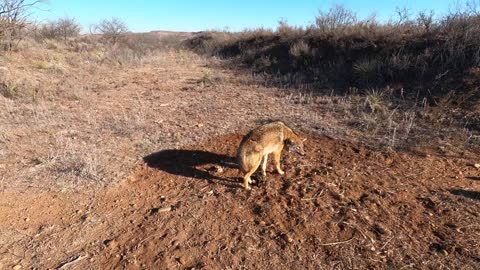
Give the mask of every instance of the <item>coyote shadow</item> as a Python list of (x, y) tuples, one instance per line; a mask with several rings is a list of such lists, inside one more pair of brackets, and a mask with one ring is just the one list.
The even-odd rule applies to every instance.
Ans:
[(462, 196), (468, 198), (476, 200), (480, 200), (480, 192), (472, 191), (468, 190), (456, 189), (451, 189), (450, 192), (451, 193), (458, 196)]
[(473, 181), (480, 181), (480, 177), (472, 176), (467, 176), (466, 178)]
[(238, 182), (234, 179), (226, 178), (215, 175), (205, 170), (197, 168), (197, 166), (208, 165), (206, 164), (217, 165), (226, 168), (237, 168), (234, 158), (226, 155), (218, 154), (206, 151), (196, 150), (181, 150), (167, 149), (148, 155), (143, 158), (144, 162), (150, 167), (162, 170), (171, 174), (183, 176), (191, 178), (206, 180), (210, 182), (218, 182), (227, 186), (234, 187), (232, 186), (239, 187), (234, 183)]

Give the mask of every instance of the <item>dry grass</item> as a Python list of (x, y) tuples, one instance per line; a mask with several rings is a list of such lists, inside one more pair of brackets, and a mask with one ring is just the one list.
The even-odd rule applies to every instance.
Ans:
[[(135, 50), (128, 47), (107, 48), (95, 36), (81, 38), (64, 43), (51, 40), (37, 42), (27, 40), (20, 51), (0, 57), (0, 70), (2, 77), (0, 104), (1, 136), (0, 169), (6, 181), (2, 182), (2, 189), (23, 189), (27, 188), (79, 190), (87, 186), (97, 187), (114, 184), (125, 177), (142, 156), (165, 147), (174, 147), (194, 142), (215, 134), (221, 134), (252, 126), (267, 119), (282, 119), (295, 127), (388, 150), (410, 150), (433, 140), (439, 144), (450, 143), (445, 151), (460, 151), (478, 143), (477, 131), (471, 126), (454, 126), (448, 112), (452, 105), (451, 101), (439, 102), (435, 110), (422, 100), (414, 103), (404, 101), (401, 94), (395, 94), (393, 88), (373, 88), (367, 92), (352, 87), (347, 94), (341, 95), (334, 89), (311, 91), (308, 85), (294, 89), (272, 87), (267, 76), (224, 70), (221, 62), (214, 58), (207, 58), (179, 49), (145, 50), (138, 58), (120, 54), (116, 50)], [(301, 53), (305, 45), (299, 44), (293, 54)]]
[[(294, 27), (282, 20), (275, 31), (263, 28), (249, 29), (239, 33), (213, 31), (200, 33), (183, 44), (199, 53), (227, 58), (226, 66), (253, 73), (254, 81), (267, 87), (293, 89), (285, 95), (288, 102), (310, 107), (313, 111), (307, 113), (306, 118), (318, 119), (317, 115), (329, 115), (334, 118), (337, 126), (345, 125), (354, 129), (350, 139), (388, 150), (414, 149), (420, 145), (427, 145), (433, 141), (456, 140), (460, 147), (475, 147), (479, 130), (478, 119), (480, 114), (478, 84), (480, 42), (472, 37), (480, 35), (479, 7), (471, 2), (445, 15), (436, 17), (426, 12), (411, 16), (406, 9), (397, 9), (397, 16), (386, 23), (378, 23), (373, 16), (363, 19), (358, 18), (354, 13), (340, 6), (321, 11), (316, 19), (316, 25), (305, 27)], [(342, 132), (345, 137), (350, 131)]]
[[(2, 174), (11, 180), (7, 187), (16, 189), (30, 187), (43, 189), (56, 188), (78, 189), (86, 185), (104, 185), (123, 176), (135, 164), (136, 150), (152, 146), (161, 136), (155, 128), (158, 124), (153, 123), (156, 108), (153, 104), (156, 91), (172, 88), (172, 80), (177, 78), (175, 74), (168, 74), (149, 65), (143, 73), (134, 67), (151, 63), (161, 66), (166, 62), (173, 62), (178, 55), (172, 52), (150, 52), (143, 63), (139, 59), (121, 58), (122, 62), (118, 63), (118, 56), (112, 56), (110, 51), (92, 37), (92, 39), (83, 38), (70, 44), (58, 43), (52, 40), (47, 43), (31, 41), (21, 52), (8, 54), (0, 58), (2, 76), (0, 108), (2, 150), (0, 158)], [(182, 52), (187, 57), (190, 64), (202, 59)], [(87, 43), (86, 50), (76, 50), (76, 44)], [(166, 74), (161, 83), (156, 77)], [(119, 93), (117, 92), (128, 87), (130, 91)], [(162, 139), (171, 143), (171, 139)]]
[[(288, 85), (296, 89), (308, 83), (314, 89), (329, 87), (344, 92), (351, 87), (356, 87), (361, 89), (391, 87), (404, 88), (405, 97), (415, 99), (418, 95), (428, 97), (445, 95), (452, 87), (459, 92), (473, 90), (473, 85), (457, 79), (463, 77), (480, 63), (480, 43), (475, 37), (480, 35), (480, 18), (476, 8), (461, 7), (445, 15), (436, 17), (423, 11), (414, 17), (405, 10), (398, 9), (398, 16), (385, 23), (380, 23), (372, 16), (362, 20), (352, 12), (340, 6), (335, 6), (329, 10), (319, 11), (315, 25), (304, 27), (289, 26), (286, 21), (280, 21), (276, 31), (262, 28), (246, 30), (240, 33), (222, 32), (202, 32), (186, 42), (186, 46), (200, 53), (231, 59), (235, 67), (246, 67), (259, 74), (269, 74), (271, 82), (282, 87)], [(451, 81), (456, 81), (457, 85), (452, 86)], [(479, 99), (478, 92), (473, 98)]]
[[(189, 224), (188, 239), (201, 236), (202, 241), (181, 242), (208, 252), (203, 241), (216, 233), (221, 240), (209, 241), (226, 254), (222, 258), (241, 258), (223, 247), (223, 234), (228, 235), (239, 226), (250, 226), (248, 233), (253, 248), (249, 252), (264, 252), (266, 258), (278, 249), (279, 262), (298, 261), (296, 256), (317, 255), (319, 245), (334, 249), (336, 256), (325, 252), (309, 264), (339, 265), (338, 257), (346, 268), (367, 262), (377, 265), (388, 263), (395, 268), (412, 262), (435, 266), (452, 260), (452, 255), (463, 254), (456, 262), (474, 263), (475, 232), (465, 233), (461, 240), (433, 242), (437, 236), (422, 228), (422, 224), (444, 225), (443, 214), (460, 226), (475, 219), (476, 205), (443, 190), (454, 181), (451, 163), (461, 172), (465, 163), (478, 157), (471, 146), (480, 143), (474, 120), (467, 126), (457, 127), (450, 111), (455, 105), (454, 94), (438, 100), (434, 107), (420, 99), (412, 103), (388, 86), (368, 89), (350, 88), (345, 95), (332, 87), (313, 92), (310, 84), (293, 89), (286, 75), (284, 87), (274, 86), (267, 76), (225, 68), (222, 61), (179, 49), (150, 50), (138, 59), (119, 62), (109, 54), (110, 50), (94, 37), (82, 37), (66, 43), (54, 41), (24, 44), (21, 51), (0, 57), (1, 86), (0, 105), (0, 191), (4, 196), (4, 218), (0, 262), (5, 265), (62, 266), (88, 255), (89, 259), (77, 263), (92, 266), (104, 259), (111, 265), (115, 260), (127, 260), (146, 250), (141, 244), (155, 247), (169, 245), (180, 235), (170, 229)], [(283, 162), (291, 176), (268, 182), (263, 192), (249, 194), (218, 184), (166, 172), (143, 165), (143, 157), (167, 149), (176, 149), (189, 145), (189, 149), (233, 153), (240, 138), (239, 134), (268, 119), (279, 119), (316, 141), (309, 143), (310, 159), (294, 160), (292, 155)], [(423, 207), (417, 196), (424, 196), (433, 190), (439, 192), (428, 195), (440, 207), (434, 212)], [(228, 229), (211, 230), (210, 224), (232, 216), (231, 208), (248, 214), (234, 213)], [(441, 157), (429, 158), (376, 151), (367, 148), (405, 152), (415, 150), (424, 156), (439, 153)], [(419, 219), (412, 223), (398, 218), (405, 215), (406, 205)], [(287, 226), (265, 226), (255, 220), (266, 220)], [(416, 241), (412, 225), (427, 238)], [(274, 245), (255, 246), (264, 237)], [(461, 207), (471, 213), (466, 216), (450, 207)], [(257, 214), (255, 209), (267, 209), (272, 205), (276, 210)], [(245, 231), (236, 231), (234, 242), (246, 235)], [(37, 61), (48, 63), (48, 68), (36, 68)], [(429, 178), (439, 176), (439, 165), (442, 186)], [(172, 209), (171, 216), (158, 213), (163, 209)], [(459, 179), (455, 186), (466, 185), (468, 179)], [(315, 231), (295, 231), (299, 225)], [(229, 168), (230, 177), (235, 178), (237, 171)], [(197, 217), (211, 217), (208, 224)], [(469, 166), (464, 176), (477, 169)], [(294, 54), (303, 52), (301, 43)], [(271, 236), (263, 228), (273, 228)], [(144, 253), (145, 258), (152, 259), (151, 253)], [(396, 161), (383, 160), (392, 155)], [(447, 234), (453, 238), (459, 230)], [(310, 132), (327, 136), (310, 136)], [(420, 246), (427, 246), (422, 250), (413, 250)], [(179, 265), (175, 258), (171, 258), (175, 266)], [(158, 215), (150, 215), (155, 208)], [(198, 234), (199, 227), (205, 234)]]

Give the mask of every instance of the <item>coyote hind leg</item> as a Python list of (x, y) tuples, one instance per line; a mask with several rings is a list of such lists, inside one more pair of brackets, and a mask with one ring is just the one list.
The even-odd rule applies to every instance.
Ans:
[(251, 181), (251, 175), (257, 170), (260, 165), (261, 161), (261, 159), (259, 159), (250, 169), (245, 175), (244, 178), (244, 185), (246, 190), (250, 190), (249, 184)]

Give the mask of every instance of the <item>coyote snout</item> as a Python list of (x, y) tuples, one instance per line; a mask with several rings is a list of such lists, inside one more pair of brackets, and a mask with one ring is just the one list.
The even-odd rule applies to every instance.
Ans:
[(301, 156), (305, 156), (307, 154), (304, 151), (303, 146), (303, 142), (307, 139), (303, 139), (302, 141), (302, 145), (298, 145), (296, 144), (290, 147), (290, 149), (289, 149), (291, 152), (295, 152), (301, 155)]
[(263, 176), (266, 176), (266, 170), (268, 155), (273, 153), (276, 169), (279, 174), (283, 175), (285, 173), (281, 168), (280, 163), (281, 153), (286, 142), (294, 145), (288, 149), (291, 151), (296, 152), (303, 156), (305, 155), (303, 143), (306, 139), (301, 139), (291, 129), (281, 122), (273, 122), (261, 126), (249, 132), (243, 139), (239, 147), (237, 154), (237, 161), (240, 169), (244, 175), (244, 183), (245, 189), (250, 190), (249, 184), (251, 183), (251, 176), (258, 168), (262, 163), (262, 172)]

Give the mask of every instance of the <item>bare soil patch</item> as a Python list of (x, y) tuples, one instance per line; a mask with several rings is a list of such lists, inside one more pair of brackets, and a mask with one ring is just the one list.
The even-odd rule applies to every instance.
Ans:
[(11, 241), (0, 250), (4, 259), (0, 262), (6, 267), (16, 263), (43, 268), (59, 267), (71, 261), (76, 270), (91, 266), (104, 269), (183, 268), (201, 268), (210, 269), (239, 268), (272, 269), (333, 267), (348, 268), (403, 268), (452, 268), (475, 269), (480, 262), (479, 249), (478, 183), (469, 178), (478, 176), (479, 170), (469, 165), (471, 161), (460, 157), (446, 159), (435, 155), (423, 157), (404, 154), (384, 154), (347, 142), (310, 134), (306, 144), (307, 157), (302, 157), (286, 151), (282, 162), (286, 172), (285, 177), (275, 174), (271, 163), (267, 179), (256, 184), (251, 192), (244, 191), (232, 158), (241, 139), (241, 133), (208, 138), (200, 144), (152, 153), (145, 157), (146, 162), (122, 185), (99, 191), (93, 199), (77, 194), (24, 194), (20, 201), (18, 194), (3, 194), (1, 202), (3, 241)]
[[(18, 96), (0, 96), (0, 267), (8, 269), (20, 265), (24, 268), (118, 269), (173, 268), (235, 269), (242, 268), (272, 269), (303, 268), (453, 268), (476, 269), (480, 263), (480, 217), (478, 153), (452, 142), (463, 134), (452, 129), (438, 131), (443, 135), (409, 150), (387, 153), (374, 146), (389, 136), (387, 123), (395, 127), (396, 119), (384, 123), (384, 115), (365, 111), (360, 97), (319, 96), (265, 86), (243, 73), (223, 69), (212, 59), (206, 59), (184, 51), (161, 52), (135, 63), (120, 65), (94, 60), (93, 51), (81, 53), (33, 48), (1, 59), (2, 77), (18, 86)], [(233, 156), (242, 137), (250, 128), (269, 119), (283, 119), (307, 138), (305, 158), (285, 152), (282, 163), (287, 175), (279, 176), (269, 167), (268, 178), (254, 186), (252, 192), (243, 191)], [(423, 127), (399, 114), (399, 125), (394, 134), (408, 142), (411, 123), (422, 132)], [(52, 66), (47, 69), (32, 60), (38, 58)], [(56, 57), (41, 58), (56, 52)]]

